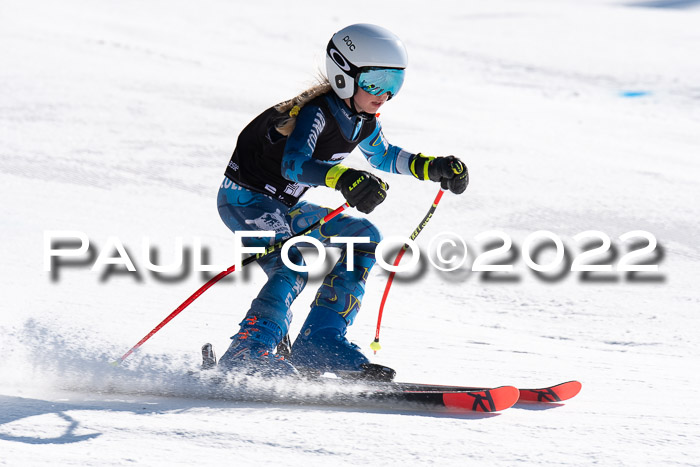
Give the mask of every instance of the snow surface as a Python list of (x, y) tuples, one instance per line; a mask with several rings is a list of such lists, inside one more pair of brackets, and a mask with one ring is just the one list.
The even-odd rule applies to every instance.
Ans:
[[(0, 172), (2, 244), (0, 346), (0, 465), (369, 465), (556, 465), (699, 465), (699, 278), (700, 12), (697, 1), (530, 0), (415, 2), (343, 5), (297, 2), (160, 1), (4, 0), (0, 3)], [(580, 396), (557, 408), (521, 405), (497, 415), (433, 414), (417, 410), (341, 409), (259, 402), (210, 400), (186, 383), (187, 371), (198, 365), (200, 344), (210, 341), (221, 354), (264, 278), (257, 267), (213, 287), (119, 367), (109, 366), (206, 280), (197, 272), (169, 281), (146, 270), (141, 245), (146, 236), (159, 250), (162, 263), (174, 257), (177, 236), (190, 248), (198, 238), (209, 253), (209, 262), (227, 266), (232, 238), (216, 213), (215, 196), (238, 132), (258, 111), (296, 94), (313, 80), (330, 34), (353, 22), (376, 22), (396, 32), (408, 46), (410, 65), (404, 90), (381, 111), (387, 139), (408, 149), (438, 155), (457, 154), (468, 162), (473, 181), (464, 196), (446, 195), (418, 243), (424, 248), (438, 232), (454, 231), (467, 240), (472, 254), (465, 268), (448, 274), (431, 268), (395, 282), (386, 311), (377, 361), (398, 369), (398, 380), (453, 384), (539, 386), (578, 378), (584, 384)], [(617, 237), (632, 230), (646, 230), (658, 238), (658, 273), (644, 273), (635, 280), (617, 271), (586, 279), (571, 271), (549, 280), (537, 276), (515, 255), (515, 280), (489, 280), (467, 268), (484, 245), (474, 237), (489, 230), (503, 230), (520, 250), (527, 235), (542, 229), (557, 233), (575, 254), (574, 234), (588, 230), (604, 231), (618, 248), (618, 256), (597, 258), (612, 264), (630, 248)], [(383, 176), (391, 185), (388, 200), (369, 216), (387, 236), (408, 235), (426, 212), (438, 187), (389, 174)], [(45, 230), (81, 230), (89, 237), (93, 256), (52, 273), (43, 270)], [(387, 273), (377, 267), (372, 273), (362, 311), (348, 335), (368, 350)], [(139, 273), (90, 267), (97, 255), (116, 256), (111, 236), (124, 244)], [(295, 304), (294, 336), (324, 274), (320, 271)], [(318, 188), (307, 197), (334, 208), (344, 202), (337, 193)], [(351, 165), (368, 168), (360, 155), (351, 155)]]

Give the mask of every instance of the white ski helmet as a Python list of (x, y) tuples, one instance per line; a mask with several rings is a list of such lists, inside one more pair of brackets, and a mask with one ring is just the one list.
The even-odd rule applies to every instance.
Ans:
[(352, 98), (359, 87), (374, 95), (380, 95), (388, 92), (390, 98), (396, 95), (402, 84), (407, 63), (407, 55), (405, 47), (400, 39), (387, 29), (371, 24), (355, 24), (344, 28), (333, 35), (327, 46), (326, 67), (327, 76), (334, 91), (341, 99)]

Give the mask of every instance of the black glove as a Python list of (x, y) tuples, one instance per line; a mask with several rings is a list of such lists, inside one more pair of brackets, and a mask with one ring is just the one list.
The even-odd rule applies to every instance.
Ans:
[(375, 207), (384, 201), (389, 186), (376, 176), (368, 172), (348, 168), (339, 177), (335, 185), (335, 189), (340, 191), (350, 205), (357, 208), (361, 212), (367, 214), (373, 211)]
[(469, 182), (469, 176), (467, 167), (460, 159), (454, 156), (440, 157), (429, 157), (419, 153), (414, 158), (410, 165), (413, 175), (422, 180), (428, 179), (435, 182), (440, 182), (442, 188), (451, 191), (456, 194), (462, 194), (466, 189)]

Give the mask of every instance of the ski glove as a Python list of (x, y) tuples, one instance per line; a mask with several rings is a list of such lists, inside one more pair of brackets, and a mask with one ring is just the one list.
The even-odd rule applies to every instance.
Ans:
[(356, 207), (361, 212), (367, 214), (373, 211), (375, 207), (384, 201), (389, 185), (371, 173), (346, 167), (339, 164), (331, 168), (326, 175), (326, 185), (340, 191), (350, 206)]
[(421, 180), (430, 180), (436, 182), (440, 182), (442, 189), (449, 190), (456, 194), (460, 194), (465, 191), (469, 182), (469, 176), (467, 167), (460, 159), (454, 156), (440, 157), (431, 157), (418, 153), (412, 159), (410, 163), (410, 170), (415, 177)]

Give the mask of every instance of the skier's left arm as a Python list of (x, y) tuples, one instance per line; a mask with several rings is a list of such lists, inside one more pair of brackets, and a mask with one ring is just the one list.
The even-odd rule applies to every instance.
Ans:
[(440, 183), (442, 188), (458, 194), (462, 193), (466, 190), (469, 180), (468, 167), (458, 158), (454, 156), (440, 157), (430, 157), (421, 153), (413, 154), (397, 146), (390, 144), (384, 137), (381, 126), (377, 120), (375, 129), (371, 135), (359, 144), (359, 148), (370, 164), (377, 169), (388, 172), (411, 175), (420, 180), (429, 180)]

